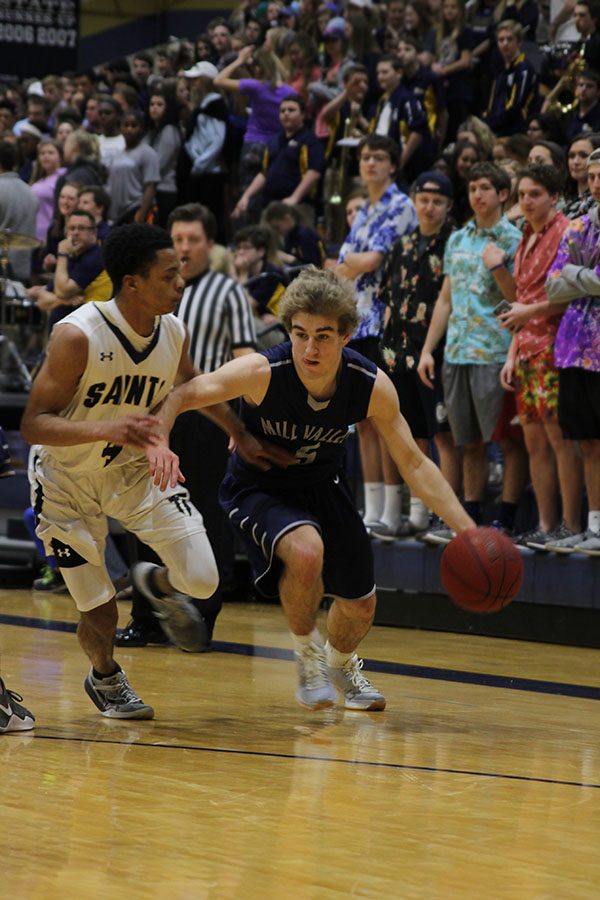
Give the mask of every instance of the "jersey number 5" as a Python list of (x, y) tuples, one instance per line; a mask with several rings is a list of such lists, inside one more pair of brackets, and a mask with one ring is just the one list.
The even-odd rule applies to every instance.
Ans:
[(108, 466), (118, 455), (122, 451), (123, 447), (119, 445), (108, 443), (104, 448), (101, 455), (104, 459), (106, 456), (106, 460), (104, 464), (104, 467)]
[(314, 463), (317, 455), (317, 451), (320, 447), (320, 443), (312, 445), (306, 445), (296, 450), (295, 456), (299, 465), (308, 465)]

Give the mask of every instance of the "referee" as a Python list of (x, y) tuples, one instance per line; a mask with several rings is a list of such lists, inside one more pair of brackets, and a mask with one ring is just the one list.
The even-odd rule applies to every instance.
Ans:
[[(229, 277), (209, 269), (209, 259), (217, 231), (217, 221), (209, 209), (197, 203), (190, 203), (176, 208), (170, 215), (167, 223), (186, 284), (177, 315), (186, 324), (190, 337), (190, 355), (195, 367), (202, 372), (212, 372), (233, 358), (252, 352), (256, 349), (256, 334), (251, 308), (243, 288)], [(205, 417), (194, 411), (179, 416), (171, 433), (170, 446), (180, 459), (180, 464), (192, 501), (202, 515), (222, 580), (231, 558), (231, 536), (225, 516), (218, 503), (218, 490), (226, 470), (228, 459), (228, 436)], [(117, 631), (116, 643), (121, 646), (144, 646), (150, 643), (165, 643), (166, 639), (145, 599), (134, 594), (131, 621), (127, 627)], [(208, 637), (212, 637), (215, 621), (221, 608), (221, 587), (209, 600), (198, 600), (197, 605), (206, 622)]]

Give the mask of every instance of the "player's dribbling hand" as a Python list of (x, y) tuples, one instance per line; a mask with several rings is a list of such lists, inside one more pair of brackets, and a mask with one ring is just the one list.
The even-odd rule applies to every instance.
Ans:
[(153, 479), (153, 482), (162, 492), (169, 486), (173, 488), (179, 483), (185, 482), (185, 478), (179, 468), (179, 457), (164, 443), (147, 446), (145, 450), (148, 461), (150, 475)]
[(264, 440), (259, 440), (248, 432), (243, 432), (236, 440), (235, 447), (244, 461), (266, 472), (274, 465), (284, 469), (297, 462), (295, 455), (283, 448)]

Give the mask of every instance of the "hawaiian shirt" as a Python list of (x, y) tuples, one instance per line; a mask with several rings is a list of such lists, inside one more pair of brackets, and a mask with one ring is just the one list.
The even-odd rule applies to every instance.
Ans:
[(390, 310), (390, 318), (385, 328), (381, 343), (382, 356), (388, 373), (403, 372), (416, 368), (424, 344), (434, 307), (443, 282), (443, 260), (446, 243), (455, 227), (447, 221), (435, 235), (423, 236), (419, 228), (404, 235), (395, 243), (386, 263), (381, 291), (382, 298)]
[(482, 260), (483, 251), (488, 242), (493, 242), (506, 252), (506, 266), (512, 271), (517, 247), (521, 237), (520, 231), (504, 216), (490, 229), (479, 229), (474, 219), (467, 223), (463, 228), (451, 235), (447, 243), (444, 258), (444, 273), (450, 277), (451, 297), (451, 308), (446, 339), (445, 360), (453, 364), (504, 364), (511, 340), (511, 333), (499, 325), (492, 311), (504, 299), (494, 277)]
[(360, 321), (352, 339), (381, 336), (385, 304), (379, 293), (385, 260), (396, 240), (403, 234), (416, 228), (418, 221), (413, 203), (395, 184), (391, 184), (376, 204), (366, 203), (357, 213), (349, 233), (340, 250), (338, 262), (342, 264), (348, 253), (374, 251), (384, 254), (384, 260), (375, 271), (361, 274), (355, 281), (355, 293)]
[[(583, 297), (571, 301), (560, 323), (555, 344), (555, 362), (558, 368), (576, 367), (600, 372), (600, 297)], [(595, 270), (596, 275), (600, 278), (600, 222), (596, 206), (591, 212), (572, 222), (564, 234), (554, 261), (550, 269), (548, 280), (559, 277), (564, 266), (568, 263), (585, 266)]]

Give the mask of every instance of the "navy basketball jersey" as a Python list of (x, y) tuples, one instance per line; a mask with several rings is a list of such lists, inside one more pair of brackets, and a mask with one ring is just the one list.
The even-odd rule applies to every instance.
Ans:
[(242, 401), (240, 415), (247, 429), (259, 438), (264, 438), (294, 453), (298, 462), (284, 470), (274, 466), (265, 473), (247, 464), (235, 453), (230, 467), (234, 476), (242, 481), (265, 487), (295, 489), (325, 481), (339, 471), (343, 461), (344, 445), (350, 425), (363, 420), (366, 416), (377, 372), (376, 365), (355, 351), (346, 347), (342, 351), (341, 369), (335, 394), (327, 400), (319, 402), (312, 398), (298, 376), (292, 360), (291, 342), (285, 342), (263, 352), (271, 366), (271, 380), (266, 394), (260, 406), (252, 406)]

